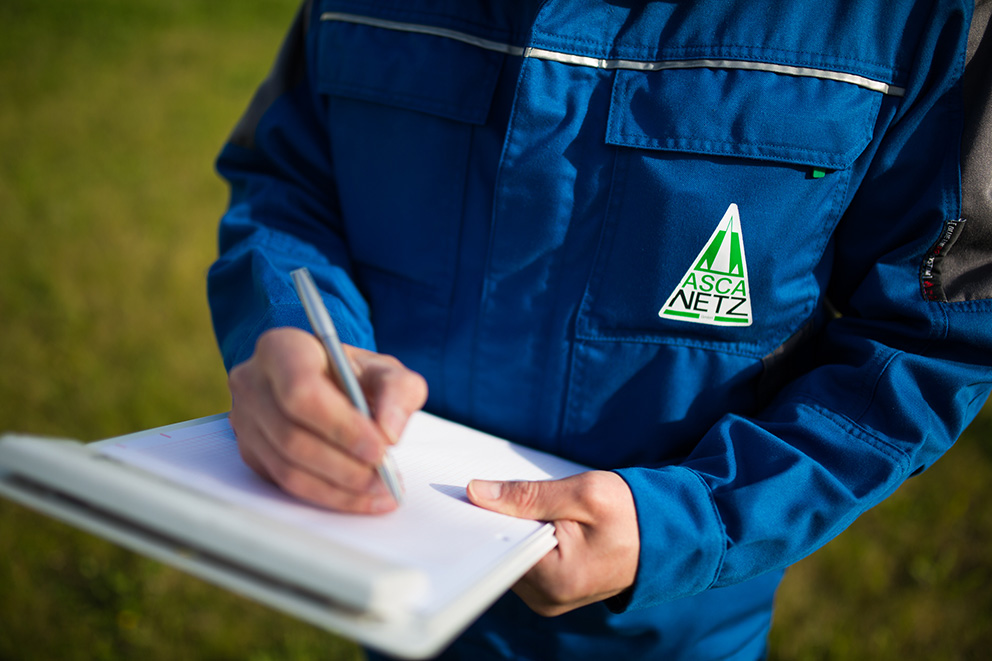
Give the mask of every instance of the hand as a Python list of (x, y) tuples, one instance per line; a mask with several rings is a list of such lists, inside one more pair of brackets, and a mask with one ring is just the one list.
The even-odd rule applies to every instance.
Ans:
[(236, 433), (241, 456), (251, 468), (296, 497), (339, 511), (370, 513), (390, 511), (397, 506), (375, 470), (389, 446), (396, 443), (411, 414), (423, 406), (428, 392), (424, 379), (392, 357), (344, 345), (373, 415), (373, 421), (362, 416), (330, 378), (327, 353), (314, 335), (292, 327), (269, 330), (259, 338), (253, 356), (230, 371), (229, 385), (232, 395), (231, 423)]
[(521, 579), (513, 588), (529, 607), (541, 615), (554, 616), (616, 595), (632, 585), (635, 578), (639, 555), (639, 533), (633, 497), (625, 481), (618, 474), (602, 471), (593, 471), (554, 481), (520, 482), (494, 482), (474, 480), (467, 485), (470, 501), (481, 507), (517, 517), (555, 522), (558, 545)]

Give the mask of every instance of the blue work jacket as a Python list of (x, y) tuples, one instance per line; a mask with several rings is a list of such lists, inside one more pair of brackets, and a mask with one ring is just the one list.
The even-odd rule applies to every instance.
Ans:
[(318, 0), (304, 4), (273, 70), (221, 153), (217, 166), (233, 190), (208, 287), (215, 329), (228, 368), (250, 356), (259, 333), (281, 324), (308, 327), (291, 285), (290, 270), (310, 267), (345, 342), (395, 355), (429, 381), (429, 411), (624, 477), (636, 502), (641, 547), (636, 582), (621, 598), (552, 619), (539, 618), (512, 595), (498, 602), (450, 651), (468, 658), (757, 658), (763, 653), (774, 591), (783, 568), (811, 553), (945, 452), (983, 405), (992, 383), (992, 276), (988, 267), (990, 219), (964, 217), (961, 199), (962, 74), (972, 9), (970, 1), (832, 0), (591, 1)]

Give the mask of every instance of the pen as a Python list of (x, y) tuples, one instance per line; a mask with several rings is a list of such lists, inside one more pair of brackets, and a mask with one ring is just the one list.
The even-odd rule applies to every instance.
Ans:
[[(322, 343), (328, 355), (330, 364), (345, 392), (355, 407), (367, 418), (371, 418), (371, 413), (359, 384), (353, 372), (346, 356), (332, 320), (326, 308), (309, 271), (304, 267), (291, 272), (297, 292), (315, 333)], [(377, 468), (380, 477), (397, 503), (402, 503), (402, 493), (396, 465), (388, 451)]]

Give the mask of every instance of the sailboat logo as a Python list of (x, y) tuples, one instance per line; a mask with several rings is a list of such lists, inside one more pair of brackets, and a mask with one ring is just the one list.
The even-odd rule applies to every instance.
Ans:
[(752, 321), (747, 269), (738, 206), (732, 202), (720, 222), (660, 311), (658, 315), (665, 319), (724, 326), (750, 326)]

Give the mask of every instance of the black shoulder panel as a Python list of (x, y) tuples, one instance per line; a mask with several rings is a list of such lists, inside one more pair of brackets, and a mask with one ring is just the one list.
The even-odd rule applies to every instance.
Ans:
[(944, 247), (946, 255), (938, 254), (939, 276), (943, 300), (960, 301), (992, 298), (992, 32), (989, 28), (992, 0), (976, 0), (974, 16), (970, 31), (964, 82), (965, 122), (962, 146), (962, 216), (966, 221), (958, 224), (954, 220), (942, 235), (941, 241), (950, 240)]

